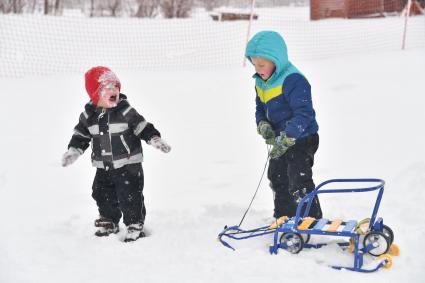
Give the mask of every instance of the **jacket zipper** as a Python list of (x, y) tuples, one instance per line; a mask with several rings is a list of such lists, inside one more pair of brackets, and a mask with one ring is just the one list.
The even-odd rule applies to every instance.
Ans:
[(107, 112), (108, 118), (108, 128), (107, 126), (108, 130), (109, 140), (111, 152), (112, 164), (114, 163), (114, 158), (113, 154), (112, 141), (111, 132), (109, 128), (110, 122), (110, 118), (109, 111)]

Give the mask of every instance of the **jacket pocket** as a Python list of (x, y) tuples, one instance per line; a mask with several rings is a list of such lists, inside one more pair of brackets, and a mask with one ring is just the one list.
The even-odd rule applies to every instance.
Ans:
[(121, 141), (125, 148), (126, 149), (128, 158), (130, 158), (130, 149), (127, 143), (126, 143), (123, 135), (120, 135), (120, 137)]

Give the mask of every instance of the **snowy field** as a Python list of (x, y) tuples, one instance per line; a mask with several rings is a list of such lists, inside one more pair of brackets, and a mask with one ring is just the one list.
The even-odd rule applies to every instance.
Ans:
[[(2, 218), (0, 229), (0, 282), (284, 282), (290, 280), (310, 282), (423, 282), (425, 258), (420, 242), (425, 235), (425, 224), (421, 217), (425, 214), (425, 159), (423, 123), (425, 119), (423, 73), (425, 62), (425, 46), (401, 50), (387, 48), (312, 60), (305, 56), (293, 61), (310, 81), (319, 125), (320, 145), (315, 161), (314, 176), (316, 184), (330, 178), (382, 178), (387, 182), (379, 214), (395, 233), (395, 241), (401, 248), (401, 257), (395, 257), (392, 269), (366, 274), (330, 269), (328, 265), (351, 265), (354, 258), (332, 244), (333, 238), (311, 239), (331, 242), (328, 247), (316, 250), (304, 250), (296, 256), (281, 250), (278, 255), (269, 255), (268, 247), (272, 242), (271, 236), (233, 243), (237, 250), (231, 251), (218, 243), (215, 238), (225, 225), (237, 225), (254, 192), (266, 160), (266, 146), (256, 132), (254, 114), (253, 68), (229, 67), (175, 71), (171, 70), (131, 71), (112, 65), (122, 82), (122, 92), (128, 95), (130, 103), (160, 130), (163, 136), (174, 148), (167, 156), (145, 144), (145, 190), (147, 216), (145, 225), (148, 237), (132, 243), (122, 243), (124, 228), (121, 222), (121, 233), (105, 238), (95, 238), (93, 222), (97, 215), (96, 203), (91, 198), (91, 186), (95, 171), (91, 166), (88, 152), (69, 168), (61, 168), (60, 162), (84, 104), (88, 101), (84, 88), (83, 73), (72, 72), (46, 76), (27, 76), (20, 78), (0, 78), (2, 109), (0, 113), (3, 133), (0, 142), (0, 214)], [(322, 198), (324, 216), (360, 219), (370, 216), (375, 194), (364, 194)], [(272, 215), (272, 194), (267, 180), (263, 180), (259, 193), (243, 225), (246, 229), (268, 224)], [(368, 257), (365, 267), (373, 267), (376, 263)], [(297, 43), (290, 48), (296, 53)]]

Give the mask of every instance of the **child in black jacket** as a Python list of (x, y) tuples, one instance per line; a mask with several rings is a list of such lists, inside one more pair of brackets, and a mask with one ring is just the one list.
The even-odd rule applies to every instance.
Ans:
[(94, 225), (99, 228), (94, 235), (99, 236), (106, 236), (119, 231), (119, 222), (122, 215), (124, 224), (128, 227), (124, 241), (133, 241), (144, 236), (143, 228), (146, 212), (143, 195), (144, 177), (141, 163), (143, 159), (141, 139), (166, 153), (172, 149), (162, 138), (160, 134), (151, 123), (147, 122), (128, 102), (125, 95), (120, 93), (121, 84), (116, 75), (108, 68), (99, 66), (91, 69), (85, 73), (85, 86), (91, 101), (86, 104), (84, 112), (80, 115), (79, 122), (74, 129), (74, 133), (68, 146), (68, 150), (63, 156), (61, 165), (66, 166), (72, 164), (92, 143), (92, 152), (91, 157), (93, 166), (98, 168), (94, 179), (92, 196), (96, 201), (100, 215)]

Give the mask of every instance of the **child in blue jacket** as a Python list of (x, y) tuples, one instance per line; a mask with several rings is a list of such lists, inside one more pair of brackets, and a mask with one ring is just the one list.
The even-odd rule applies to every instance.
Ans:
[[(274, 217), (289, 216), (295, 216), (297, 205), (301, 199), (315, 188), (312, 176), (312, 168), (314, 161), (314, 155), (318, 148), (319, 142), (318, 127), (312, 103), (310, 83), (288, 59), (286, 43), (279, 33), (271, 31), (263, 31), (256, 34), (248, 43), (246, 50), (246, 56), (254, 66), (256, 71), (255, 77), (256, 101), (256, 120), (258, 133), (265, 139), (267, 144), (273, 145), (270, 155), (270, 161), (268, 171), (268, 175), (274, 195)], [(322, 218), (322, 212), (317, 196), (312, 205), (309, 215), (316, 218)]]

